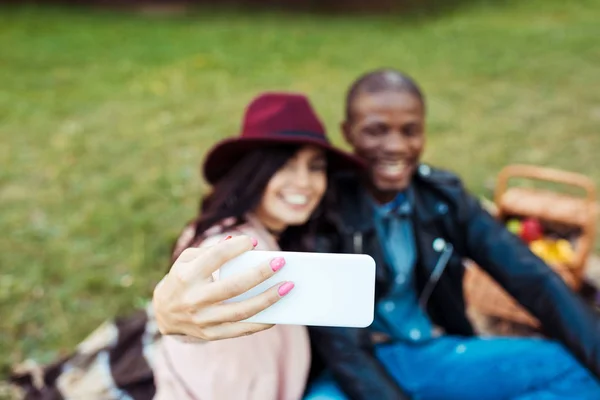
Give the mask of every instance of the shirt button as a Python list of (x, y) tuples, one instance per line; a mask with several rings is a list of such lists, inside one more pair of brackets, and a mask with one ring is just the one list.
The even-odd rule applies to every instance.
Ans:
[(437, 210), (439, 214), (446, 214), (448, 210), (448, 206), (444, 203), (439, 203), (437, 206)]
[(390, 301), (388, 301), (384, 303), (384, 310), (387, 312), (392, 312), (395, 308), (395, 306), (394, 302)]
[(428, 165), (424, 164), (421, 164), (418, 169), (419, 173), (423, 176), (429, 176), (431, 173), (431, 169)]
[(420, 330), (416, 329), (412, 329), (409, 334), (411, 339), (416, 340), (420, 339), (421, 338), (421, 334)]
[(405, 283), (406, 279), (404, 275), (399, 275), (395, 278), (395, 282), (400, 285), (404, 283)]
[(440, 238), (436, 238), (433, 242), (433, 249), (437, 252), (441, 252), (444, 248), (446, 245), (446, 243), (444, 239)]

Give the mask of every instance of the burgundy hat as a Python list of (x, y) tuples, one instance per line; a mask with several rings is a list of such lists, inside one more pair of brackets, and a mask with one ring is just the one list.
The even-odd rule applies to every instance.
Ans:
[(326, 136), (324, 127), (312, 108), (307, 98), (303, 95), (288, 93), (265, 93), (254, 99), (247, 107), (240, 136), (226, 139), (218, 143), (211, 149), (206, 157), (203, 169), (205, 178), (209, 183), (213, 184), (226, 175), (230, 168), (249, 151), (266, 145), (281, 144), (315, 145), (326, 150), (328, 154), (328, 161), (334, 168), (345, 169), (363, 167), (362, 161), (348, 153), (333, 147)]

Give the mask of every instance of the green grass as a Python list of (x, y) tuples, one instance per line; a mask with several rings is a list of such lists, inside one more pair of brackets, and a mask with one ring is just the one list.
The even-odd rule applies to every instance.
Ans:
[(223, 12), (199, 13), (178, 17), (146, 17), (133, 15), (31, 8), (0, 11), (0, 265), (0, 365), (6, 374), (8, 365), (30, 356), (43, 363), (68, 350), (106, 318), (133, 309), (144, 300), (167, 267), (170, 245), (184, 223), (194, 215), (202, 186), (197, 168), (209, 146), (218, 139), (237, 132), (244, 105), (259, 91), (273, 88), (308, 92), (338, 144), (342, 144), (337, 128), (346, 87), (358, 74), (378, 66), (394, 66), (410, 72), (424, 86), (429, 102), (428, 161), (458, 172), (475, 193), (486, 194), (486, 184), (504, 165), (517, 162), (545, 165), (586, 173), (600, 185), (600, 91), (596, 88), (600, 74), (600, 0), (572, 2), (534, 0), (527, 2), (480, 2), (433, 18), (301, 16)]

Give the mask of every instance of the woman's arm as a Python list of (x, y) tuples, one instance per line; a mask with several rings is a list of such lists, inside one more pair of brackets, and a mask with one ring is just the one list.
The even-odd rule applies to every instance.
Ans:
[(278, 301), (281, 297), (278, 291), (283, 282), (250, 299), (236, 303), (223, 304), (223, 301), (240, 295), (274, 275), (276, 271), (267, 263), (226, 279), (213, 281), (213, 273), (229, 260), (255, 247), (257, 243), (247, 236), (238, 236), (227, 240), (221, 241), (213, 245), (186, 249), (179, 256), (168, 273), (155, 288), (153, 298), (153, 306), (156, 319), (160, 332), (164, 335), (183, 335), (187, 337), (204, 340), (217, 340), (248, 335), (270, 328), (273, 325), (241, 322), (265, 309)]

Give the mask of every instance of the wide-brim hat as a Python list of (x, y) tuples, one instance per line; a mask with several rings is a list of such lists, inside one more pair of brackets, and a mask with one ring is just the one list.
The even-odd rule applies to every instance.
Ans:
[(255, 98), (246, 109), (240, 136), (221, 140), (209, 151), (204, 162), (203, 171), (204, 177), (211, 185), (226, 175), (232, 166), (250, 151), (261, 147), (282, 144), (313, 145), (324, 149), (327, 153), (329, 165), (336, 170), (359, 169), (363, 167), (362, 161), (353, 155), (332, 146), (326, 135), (324, 126), (317, 116), (306, 96), (293, 93), (265, 93)]

